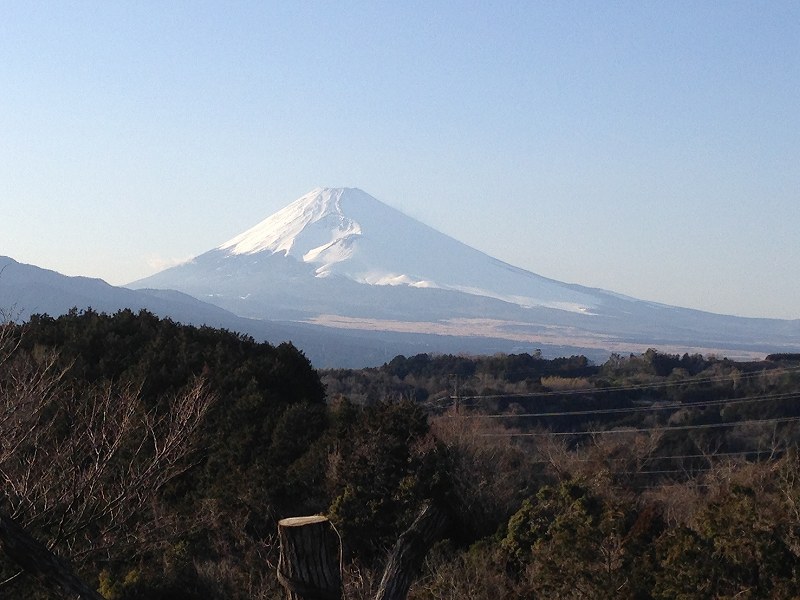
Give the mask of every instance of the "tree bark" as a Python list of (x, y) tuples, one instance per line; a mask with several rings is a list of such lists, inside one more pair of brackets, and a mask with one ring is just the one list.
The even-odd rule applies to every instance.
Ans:
[(102, 596), (79, 578), (75, 574), (67, 562), (57, 556), (44, 545), (35, 539), (6, 514), (0, 512), (0, 545), (5, 554), (27, 573), (34, 576), (49, 587), (60, 590), (65, 596), (82, 600), (104, 600)]
[(342, 600), (341, 563), (341, 547), (339, 537), (329, 520), (324, 516), (292, 517), (279, 521), (278, 528), (280, 543), (280, 556), (277, 571), (278, 580), (287, 591), (288, 600)]
[(411, 585), (418, 572), (429, 549), (444, 533), (448, 524), (448, 519), (446, 513), (432, 503), (425, 506), (408, 530), (401, 535), (394, 547), (385, 570), (375, 600), (405, 600)]

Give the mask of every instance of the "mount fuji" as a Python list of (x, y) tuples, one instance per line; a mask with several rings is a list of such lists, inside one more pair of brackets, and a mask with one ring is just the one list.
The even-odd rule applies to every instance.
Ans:
[(286, 320), (364, 331), (445, 335), (453, 338), (452, 352), (460, 351), (456, 339), (505, 339), (522, 349), (564, 347), (601, 352), (638, 352), (654, 346), (665, 351), (718, 353), (741, 357), (800, 350), (800, 320), (753, 319), (721, 315), (642, 301), (615, 293), (552, 280), (492, 258), (409, 217), (356, 188), (317, 188), (230, 240), (188, 262), (127, 285), (134, 289), (175, 289), (250, 319)]

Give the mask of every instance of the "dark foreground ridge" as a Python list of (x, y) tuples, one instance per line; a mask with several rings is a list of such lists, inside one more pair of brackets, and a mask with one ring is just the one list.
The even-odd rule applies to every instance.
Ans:
[[(291, 343), (274, 346), (223, 330), (181, 325), (145, 312), (122, 311), (112, 315), (75, 311), (58, 318), (40, 316), (0, 327), (0, 471), (4, 480), (0, 521), (0, 593), (5, 597), (50, 598), (84, 585), (108, 599), (243, 599), (280, 597), (278, 522), (291, 516), (326, 515), (342, 545), (338, 573), (347, 599), (407, 597), (417, 599), (569, 597), (642, 599), (797, 596), (800, 567), (800, 360), (789, 352), (751, 363), (695, 354), (642, 353), (614, 356), (598, 365), (580, 355), (548, 360), (536, 352), (475, 357), (425, 354), (396, 357), (373, 369), (316, 371)], [(296, 592), (310, 588), (285, 569), (282, 576)]]

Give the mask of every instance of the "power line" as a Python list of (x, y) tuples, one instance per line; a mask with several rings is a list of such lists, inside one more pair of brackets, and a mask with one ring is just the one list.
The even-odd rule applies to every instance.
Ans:
[(574, 411), (560, 411), (533, 413), (509, 413), (448, 415), (443, 418), (472, 419), (488, 419), (561, 417), (649, 412), (717, 406), (722, 406), (762, 402), (773, 400), (800, 399), (800, 395), (796, 392), (731, 399), (702, 401), (689, 404), (679, 403), (673, 403), (661, 405), (600, 409), (590, 409)]
[(776, 418), (749, 420), (712, 424), (703, 424), (668, 426), (640, 428), (601, 430), (591, 430), (568, 432), (517, 432), (495, 433), (482, 433), (480, 437), (547, 437), (554, 436), (558, 437), (588, 435), (607, 435), (675, 431), (705, 429), (734, 427), (741, 425), (756, 425), (772, 423), (800, 422), (800, 417), (786, 417), (784, 418)]
[(709, 472), (715, 469), (707, 467), (703, 467), (701, 468), (669, 469), (659, 470), (629, 471), (623, 471), (617, 472), (614, 474), (637, 475), (673, 474), (686, 474), (688, 475)]
[[(662, 455), (645, 456), (639, 459), (643, 463), (703, 458), (708, 460), (722, 457), (749, 456), (754, 455), (759, 456), (764, 454), (773, 455), (785, 452), (785, 448), (778, 450), (754, 450), (731, 452), (716, 452), (704, 454)], [(631, 462), (632, 458), (614, 458), (602, 457), (594, 459), (590, 458), (575, 458), (569, 457), (570, 462), (586, 463)], [(551, 459), (541, 459), (528, 462), (531, 464), (550, 464), (555, 461)]]
[[(572, 395), (593, 394), (626, 391), (634, 391), (683, 386), (692, 386), (702, 384), (755, 378), (768, 373), (772, 375), (788, 374), (800, 371), (800, 366), (741, 373), (730, 374), (693, 379), (677, 380), (595, 388), (583, 388), (568, 390), (513, 393), (504, 393), (481, 395), (476, 394), (460, 396), (460, 401), (469, 400), (499, 399), (516, 398), (520, 399)], [(433, 402), (441, 402), (454, 399), (454, 397), (437, 399)]]

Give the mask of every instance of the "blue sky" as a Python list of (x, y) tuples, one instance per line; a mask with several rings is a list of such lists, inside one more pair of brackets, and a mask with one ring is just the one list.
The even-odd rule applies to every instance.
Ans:
[(72, 275), (90, 275), (120, 285), (217, 246), (316, 186), (353, 186), (462, 241), (496, 257), (548, 277), (608, 289), (649, 300), (738, 315), (800, 318), (800, 2), (506, 2), (494, 7), (485, 2), (20, 2), (0, 0), (0, 254)]

